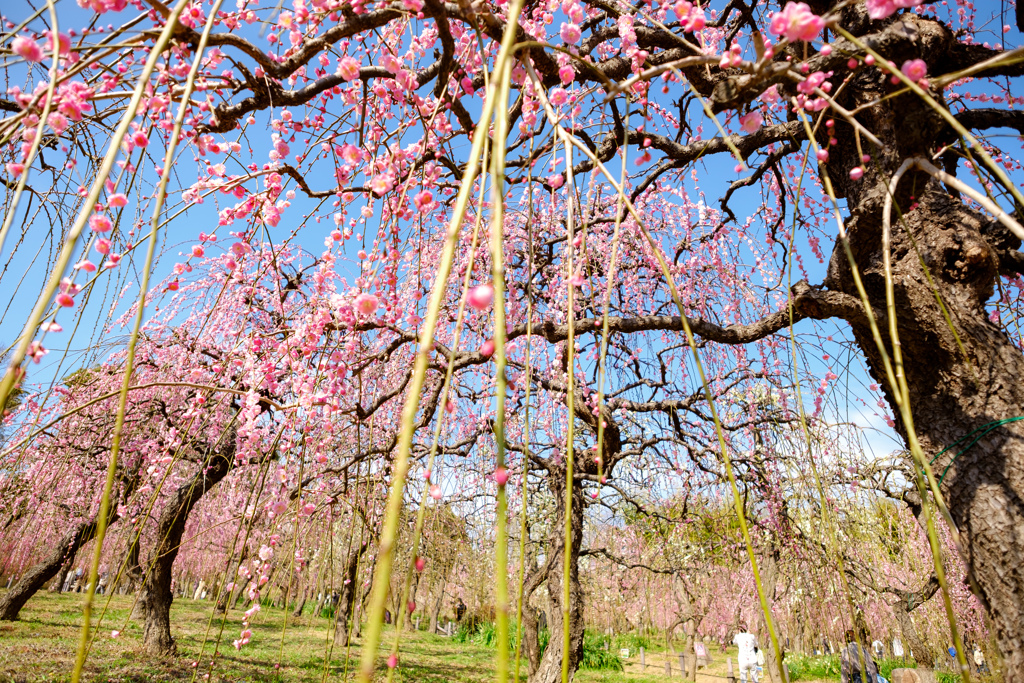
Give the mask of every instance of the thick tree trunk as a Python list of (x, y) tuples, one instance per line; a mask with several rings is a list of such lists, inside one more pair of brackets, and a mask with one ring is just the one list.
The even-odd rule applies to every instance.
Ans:
[[(20, 610), (30, 598), (61, 570), (63, 566), (73, 558), (80, 548), (94, 538), (96, 531), (96, 520), (88, 522), (79, 522), (67, 531), (57, 544), (41, 562), (26, 570), (22, 577), (0, 599), (0, 620), (11, 621), (17, 620)], [(114, 522), (115, 517), (111, 517), (109, 524)], [(112, 511), (117, 506), (112, 506)]]
[[(555, 523), (552, 528), (548, 543), (548, 556), (546, 582), (552, 606), (549, 624), (550, 628), (550, 640), (537, 670), (529, 679), (530, 683), (557, 683), (562, 680), (561, 676), (564, 645), (563, 627), (565, 607), (563, 603), (563, 580), (565, 545), (565, 477), (553, 471), (547, 478), (549, 487), (556, 502)], [(568, 652), (569, 680), (572, 681), (582, 656), (584, 631), (582, 590), (580, 585), (578, 564), (582, 535), (584, 505), (581, 485), (578, 480), (572, 484), (571, 535), (569, 571), (570, 583), (570, 599), (568, 607), (569, 631)]]
[(305, 605), (312, 589), (313, 588), (308, 588), (302, 592), (301, 599), (297, 601), (296, 608), (293, 610), (292, 615), (294, 617), (300, 617), (302, 614)]
[(73, 565), (75, 557), (75, 554), (69, 554), (62, 565), (59, 569), (55, 578), (48, 590), (50, 592), (59, 594), (63, 592), (63, 584), (67, 574)]
[(313, 617), (317, 618), (322, 615), (323, 607), (327, 599), (330, 597), (325, 585), (323, 593), (322, 592), (314, 609)]
[(360, 557), (368, 549), (368, 544), (364, 543), (360, 547), (352, 549), (349, 554), (346, 564), (345, 572), (335, 613), (335, 634), (334, 639), (335, 645), (344, 647), (348, 645), (351, 631), (349, 622), (354, 613), (355, 598), (358, 592), (357, 576)]
[(532, 676), (539, 668), (541, 656), (539, 641), (539, 621), (537, 612), (527, 604), (523, 609), (523, 622), (522, 659), (526, 664), (528, 676)]
[[(781, 668), (781, 663), (776, 655), (764, 614), (759, 611), (759, 622), (761, 626), (759, 630), (759, 647), (764, 650), (765, 658), (764, 669), (772, 683), (786, 683)], [(774, 604), (779, 572), (779, 549), (773, 542), (762, 560), (761, 572), (762, 576), (762, 585), (770, 611)], [(776, 635), (779, 639), (779, 647), (780, 653), (784, 658), (785, 654), (784, 641), (781, 634), (778, 630), (778, 622), (775, 622)]]
[(143, 630), (143, 646), (152, 655), (164, 655), (174, 653), (175, 647), (170, 630), (170, 610), (173, 598), (171, 591), (172, 571), (189, 515), (202, 496), (228, 474), (234, 454), (234, 439), (229, 437), (229, 447), (225, 448), (225, 452), (212, 455), (206, 468), (198, 472), (171, 495), (159, 518), (155, 536), (159, 541), (150, 561), (140, 595), (145, 615)]
[(927, 668), (934, 666), (935, 652), (920, 635), (911, 617), (911, 612), (924, 604), (935, 595), (939, 587), (938, 582), (934, 573), (917, 592), (913, 592), (889, 588), (885, 591), (898, 596), (898, 602), (892, 606), (895, 617), (900, 629), (905, 650), (907, 649), (919, 666)]
[(443, 604), (446, 584), (446, 580), (443, 578), (438, 587), (438, 593), (431, 612), (430, 623), (430, 627), (429, 629), (431, 633), (436, 633), (437, 631), (439, 617)]
[[(1017, 272), (1019, 240), (922, 173), (914, 171), (903, 176), (894, 198), (906, 221), (901, 223), (894, 209), (891, 251), (897, 325), (914, 424), (926, 459), (939, 458), (932, 464), (954, 521), (962, 535), (968, 571), (989, 613), (1003, 657), (1007, 682), (1024, 680), (1024, 422), (999, 422), (1024, 415), (1024, 357), (1005, 332), (990, 320), (986, 304), (993, 295), (1000, 272)], [(831, 152), (828, 168), (838, 193), (852, 210), (846, 223), (852, 251), (891, 357), (894, 349), (888, 331), (882, 253), (882, 203), (888, 182), (904, 160), (916, 156), (931, 157), (945, 142), (956, 142), (943, 120), (915, 95), (886, 98), (886, 79), (865, 73), (840, 95), (840, 103), (849, 109), (865, 105), (856, 118), (879, 137), (885, 146), (871, 152), (873, 158), (862, 181), (848, 180), (849, 169), (860, 164), (849, 125), (836, 116), (835, 138), (841, 142)], [(905, 433), (877, 346), (859, 301), (851, 269), (841, 244), (836, 246), (824, 284), (832, 300), (803, 286), (798, 293), (797, 310), (808, 317), (843, 317), (849, 322), (874, 378), (884, 390), (900, 431)], [(891, 45), (876, 46), (899, 64), (903, 58), (924, 57), (931, 74), (959, 68), (946, 63), (957, 38), (940, 22), (911, 13), (900, 15), (905, 28)], [(845, 9), (842, 21), (856, 32), (867, 31), (862, 5)], [(942, 300), (956, 335), (936, 302)], [(948, 452), (937, 455), (960, 438), (963, 442)], [(808, 307), (800, 303), (801, 294), (808, 295)]]
[(429, 632), (432, 633), (437, 633), (438, 623), (443, 604), (447, 582), (452, 569), (452, 563), (446, 561), (438, 574), (438, 580), (436, 585), (437, 591), (436, 598), (431, 610)]

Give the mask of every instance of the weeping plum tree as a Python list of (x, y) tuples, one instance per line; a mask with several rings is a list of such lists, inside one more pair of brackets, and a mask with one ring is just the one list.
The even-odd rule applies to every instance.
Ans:
[[(663, 472), (724, 465), (729, 452), (749, 448), (760, 415), (720, 414), (713, 403), (759, 383), (776, 388), (803, 381), (812, 422), (837, 377), (827, 352), (820, 369), (790, 355), (789, 333), (832, 339), (815, 321), (837, 320), (855, 343), (914, 458), (931, 460), (975, 589), (991, 615), (1009, 679), (1023, 678), (1024, 495), (1018, 314), (1021, 259), (1019, 168), (1001, 139), (973, 135), (1023, 126), (1014, 87), (1023, 67), (975, 4), (920, 5), (913, 0), (768, 4), (610, 3), (295, 0), (290, 9), (263, 9), (250, 2), (174, 4), (92, 0), (84, 5), (113, 26), (51, 26), (52, 16), (7, 20), (10, 69), (0, 128), (5, 156), (6, 217), (0, 235), (7, 259), (40, 240), (59, 245), (0, 388), (0, 406), (27, 380), (26, 361), (42, 362), (51, 336), (106, 295), (111, 317), (124, 303), (96, 283), (135, 287), (124, 260), (141, 269), (148, 223), (192, 244), (142, 298), (162, 315), (159, 343), (181, 346), (175, 367), (244, 398), (242, 424), (264, 437), (262, 448), (232, 451), (237, 461), (272, 452), (272, 422), (288, 439), (280, 486), (309, 482), (323, 496), (352, 468), (382, 462), (395, 493), (375, 563), (390, 582), (394, 535), (410, 458), (424, 466), (424, 489), (441, 498), (443, 463), (471, 458), (478, 476), (463, 482), (504, 498), (509, 470), (491, 454), (517, 453), (521, 477), (540, 472), (559, 501), (566, 535), (551, 530), (546, 581), (553, 597), (573, 575), (585, 493), (616, 496), (616, 481), (659, 462)], [(578, 652), (583, 631), (569, 589), (570, 643), (555, 638), (535, 680), (554, 680), (557, 654)], [(198, 233), (160, 208), (165, 196), (203, 223)], [(75, 219), (60, 234), (44, 219), (53, 204)], [(503, 422), (489, 406), (502, 388), (515, 411)], [(192, 309), (192, 335), (175, 332), (173, 313)], [(530, 432), (524, 419), (527, 386), (536, 398)], [(369, 615), (374, 647), (383, 596)], [(283, 408), (261, 421), (261, 402)], [(102, 164), (92, 144), (109, 139)], [(503, 306), (490, 307), (492, 280)], [(185, 294), (202, 290), (206, 308)], [(499, 503), (498, 539), (507, 521)]]

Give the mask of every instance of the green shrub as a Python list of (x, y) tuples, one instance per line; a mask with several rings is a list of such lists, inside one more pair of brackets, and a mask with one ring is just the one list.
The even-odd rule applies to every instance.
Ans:
[(799, 654), (790, 654), (784, 659), (789, 669), (791, 680), (840, 679), (840, 659), (838, 655), (825, 655), (811, 656)]
[[(583, 654), (580, 663), (580, 669), (597, 670), (608, 670), (623, 671), (623, 664), (617, 652), (611, 650), (610, 639), (603, 635), (591, 633), (585, 633), (584, 640)], [(610, 649), (604, 648), (607, 643)]]
[(879, 674), (891, 682), (892, 678), (891, 673), (893, 669), (900, 668), (916, 668), (916, 662), (911, 659), (905, 660), (902, 658), (883, 658), (875, 660), (878, 666)]
[(473, 639), (476, 634), (476, 630), (475, 626), (471, 626), (468, 621), (459, 622), (457, 631), (452, 638), (452, 642), (460, 644), (465, 644), (472, 643)]
[(632, 652), (638, 652), (642, 646), (646, 651), (651, 651), (651, 640), (650, 636), (639, 632), (630, 632), (615, 636), (614, 641), (614, 646), (616, 650), (627, 648)]
[[(467, 620), (459, 624), (458, 629), (452, 638), (452, 642), (462, 644), (474, 644), (493, 648), (497, 648), (498, 637), (496, 624), (492, 622), (481, 622), (474, 624)], [(514, 624), (510, 624), (508, 643), (509, 652), (514, 652), (516, 643), (516, 632), (514, 628)]]

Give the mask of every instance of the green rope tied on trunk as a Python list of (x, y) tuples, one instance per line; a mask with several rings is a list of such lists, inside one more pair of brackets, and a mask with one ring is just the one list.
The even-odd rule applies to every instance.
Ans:
[(970, 443), (956, 454), (945, 468), (937, 481), (940, 486), (955, 460), (968, 451), (980, 440), (986, 436), (998, 427), (1006, 424), (1024, 420), (1024, 416), (1019, 416), (990, 422), (975, 429), (961, 437), (945, 448), (932, 458), (931, 463), (932, 465), (944, 454), (951, 449), (966, 441), (972, 436), (976, 437)]

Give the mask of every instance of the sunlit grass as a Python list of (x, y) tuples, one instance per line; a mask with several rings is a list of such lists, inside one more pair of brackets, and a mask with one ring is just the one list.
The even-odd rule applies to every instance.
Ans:
[[(308, 604), (304, 617), (289, 617), (283, 645), (281, 639), (283, 610), (266, 606), (251, 625), (253, 640), (239, 652), (230, 644), (240, 630), (241, 610), (234, 610), (227, 620), (210, 680), (238, 682), (323, 682), (325, 653), (330, 652), (329, 680), (354, 680), (362, 644), (356, 639), (346, 658), (345, 648), (331, 647), (328, 619), (311, 617), (312, 606)], [(172, 633), (177, 642), (178, 656), (170, 658), (151, 657), (142, 650), (142, 626), (128, 619), (133, 600), (132, 596), (114, 596), (96, 633), (85, 668), (85, 680), (97, 682), (191, 681), (213, 606), (211, 602), (176, 599), (171, 609)], [(19, 622), (0, 622), (0, 683), (62, 682), (70, 680), (81, 619), (81, 594), (54, 595), (43, 591), (33, 597), (22, 611)], [(494, 644), (465, 642), (420, 631), (403, 634), (398, 681), (479, 683), (494, 681)], [(622, 660), (626, 671), (579, 671), (574, 678), (581, 683), (609, 683), (626, 680), (635, 683), (658, 683), (681, 680), (675, 654), (666, 655), (663, 644), (653, 644), (646, 657), (646, 670), (641, 672), (637, 650)], [(222, 614), (216, 616), (196, 680), (210, 672), (213, 644)], [(382, 679), (390, 638), (384, 638), (378, 650), (378, 679)], [(711, 673), (725, 673), (725, 656), (719, 656)], [(673, 663), (671, 680), (664, 675), (666, 658)], [(96, 622), (107, 597), (99, 595)], [(114, 629), (121, 632), (117, 639), (110, 636)]]

